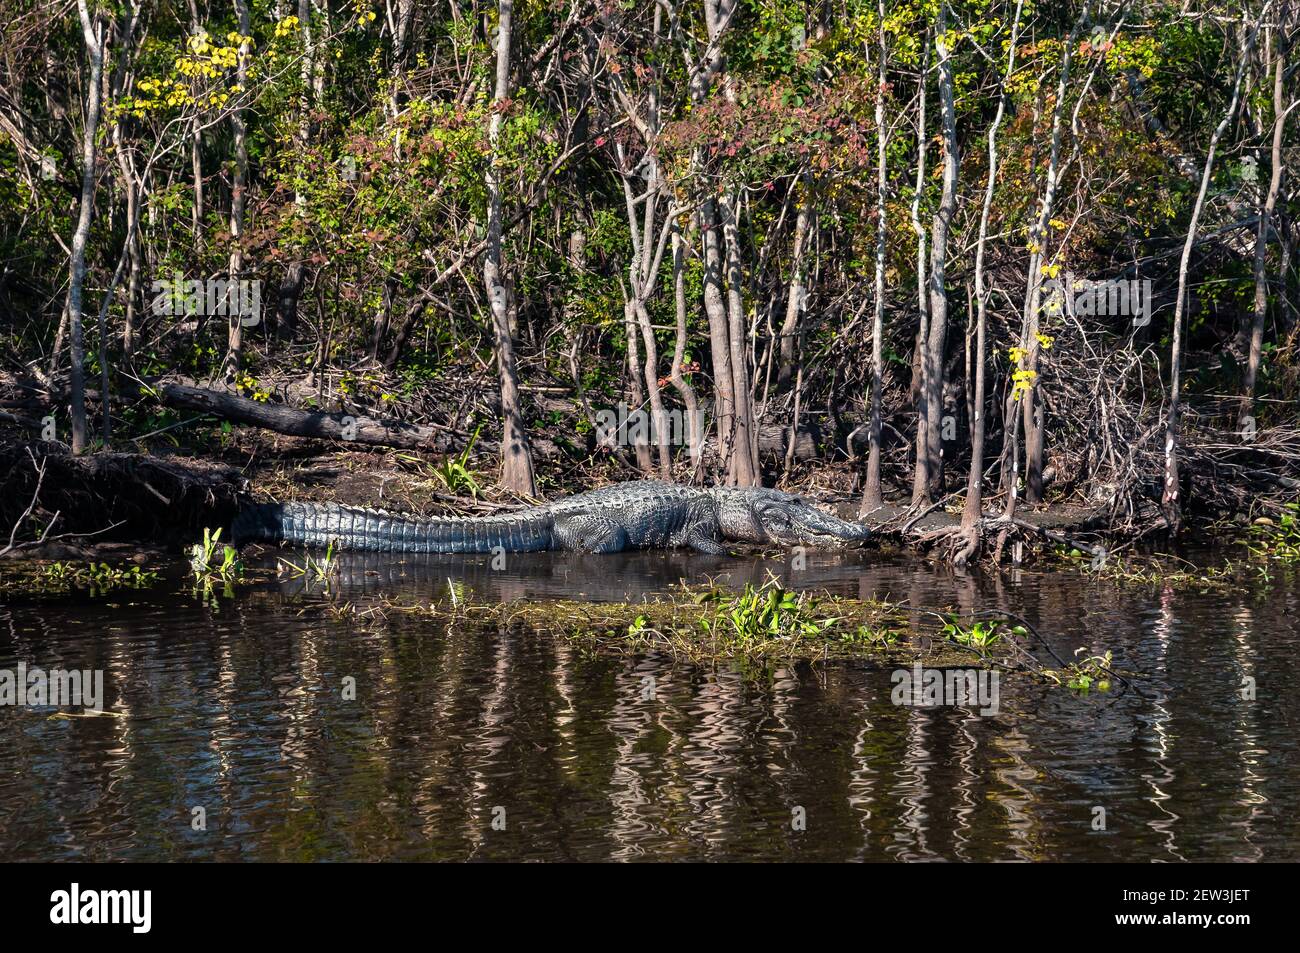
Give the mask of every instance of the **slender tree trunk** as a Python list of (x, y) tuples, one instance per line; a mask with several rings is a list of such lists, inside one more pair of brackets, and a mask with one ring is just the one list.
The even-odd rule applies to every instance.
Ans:
[[(720, 201), (710, 192), (700, 207), (698, 218), (703, 250), (703, 303), (709, 326), (721, 466), (726, 472), (727, 483), (735, 483), (752, 469), (747, 441), (749, 432), (742, 433), (741, 412), (748, 395), (748, 376), (744, 360), (742, 315), (741, 341), (731, 341), (734, 322), (724, 288), (725, 254), (723, 233), (726, 220)], [(698, 105), (704, 102), (715, 78), (721, 74), (724, 63), (722, 41), (731, 21), (736, 0), (703, 0), (708, 42), (699, 66), (690, 77), (691, 102)], [(704, 171), (704, 153), (698, 149), (693, 157), (694, 172)]]
[(676, 333), (670, 380), (683, 402), (689, 443), (692, 470), (698, 467), (703, 450), (704, 435), (698, 404), (698, 399), (693, 387), (685, 380), (683, 367), (688, 336), (687, 319), (687, 303), (685, 283), (685, 260), (686, 250), (690, 245), (690, 239), (681, 235), (675, 226), (672, 238), (674, 288), (676, 321)]
[[(113, 151), (118, 165), (125, 202), (128, 276), (122, 338), (123, 357), (129, 360), (133, 354), (137, 330), (136, 307), (139, 299), (141, 261), (140, 238), (138, 234), (142, 183), (138, 181), (132, 151), (125, 142), (122, 118), (115, 119), (112, 131)], [(141, 5), (133, 2), (128, 7), (120, 34), (121, 52), (111, 86), (111, 96), (115, 98), (120, 95), (128, 79), (135, 30), (141, 15)]]
[(921, 401), (923, 370), (922, 358), (927, 332), (928, 303), (926, 269), (928, 255), (926, 246), (927, 231), (922, 223), (920, 210), (926, 177), (926, 161), (928, 145), (926, 117), (926, 99), (930, 49), (930, 34), (927, 28), (920, 64), (918, 82), (916, 177), (910, 211), (911, 226), (917, 238), (916, 266), (917, 270), (917, 301), (919, 318), (912, 360), (912, 373), (909, 394), (913, 405), (919, 408)]
[(671, 479), (671, 455), (669, 443), (671, 435), (659, 385), (658, 368), (658, 351), (650, 316), (644, 302), (638, 301), (635, 306), (635, 312), (645, 348), (644, 375), (656, 443), (660, 475), (666, 480)]
[[(1283, 171), (1283, 158), (1282, 151), (1285, 119), (1289, 111), (1284, 105), (1283, 80), (1285, 69), (1284, 39), (1280, 36), (1274, 66), (1273, 96), (1274, 120), (1271, 153), (1271, 176), (1268, 190), (1260, 212), (1253, 266), (1254, 276), (1254, 305), (1247, 365), (1243, 385), (1242, 403), (1238, 420), (1238, 429), (1243, 432), (1253, 411), (1255, 390), (1262, 352), (1268, 294), (1266, 267), (1267, 250), (1272, 221), (1280, 189)], [(1285, 284), (1285, 273), (1281, 280)]]
[(84, 360), (83, 297), (87, 270), (86, 248), (93, 217), (97, 157), (96, 139), (100, 117), (104, 52), (104, 24), (90, 15), (87, 0), (78, 0), (78, 11), (90, 67), (86, 90), (87, 106), (82, 142), (82, 181), (78, 222), (71, 241), (70, 279), (67, 297), (71, 367), (70, 383), (73, 453), (84, 453), (87, 446), (87, 424), (85, 399)]
[(929, 483), (929, 455), (923, 434), (927, 433), (926, 421), (927, 417), (925, 382), (926, 363), (925, 356), (929, 325), (929, 312), (927, 262), (927, 232), (921, 221), (920, 212), (921, 195), (925, 187), (926, 156), (928, 148), (926, 117), (927, 78), (929, 66), (930, 35), (927, 29), (919, 76), (917, 133), (918, 149), (915, 188), (911, 209), (912, 226), (917, 238), (917, 288), (918, 322), (912, 363), (911, 399), (917, 411), (917, 437), (912, 496), (913, 503), (924, 499)]
[(1028, 388), (1022, 395), (1022, 409), (1024, 427), (1026, 503), (1039, 504), (1043, 498), (1043, 481), (1042, 477), (1045, 436), (1044, 407), (1039, 399), (1040, 335), (1040, 311), (1042, 304), (1042, 270), (1048, 238), (1048, 230), (1059, 181), (1059, 166), (1062, 120), (1070, 72), (1080, 33), (1089, 16), (1089, 4), (1085, 2), (1064, 46), (1053, 113), (1052, 140), (1043, 196), (1033, 236), (1034, 250), (1031, 255), (1028, 273), (1025, 312), (1026, 334), (1021, 346), (1027, 352), (1020, 368), (1031, 374)]
[(985, 256), (990, 212), (996, 185), (998, 161), (997, 136), (1005, 111), (1007, 84), (1014, 73), (1019, 26), (1024, 0), (1017, 0), (1008, 49), (1008, 63), (1000, 85), (997, 109), (988, 133), (988, 176), (981, 210), (975, 260), (976, 314), (976, 340), (974, 360), (974, 394), (971, 403), (971, 461), (961, 528), (963, 546), (955, 553), (954, 562), (959, 566), (964, 565), (975, 555), (979, 544), (979, 524), (982, 517), (982, 498), (985, 438), (986, 434), (986, 321), (989, 292), (985, 272)]
[(735, 196), (727, 194), (719, 202), (725, 247), (729, 346), (733, 379), (733, 395), (735, 419), (732, 482), (739, 486), (753, 486), (761, 483), (757, 455), (757, 448), (748, 362), (745, 346), (745, 314), (742, 294), (743, 282), (741, 265)]
[(793, 371), (795, 347), (799, 324), (799, 316), (804, 307), (805, 289), (803, 278), (803, 262), (812, 215), (812, 204), (811, 175), (806, 171), (800, 175), (801, 191), (796, 193), (798, 205), (792, 253), (791, 276), (787, 297), (785, 314), (780, 333), (779, 358), (777, 385), (778, 390), (784, 390), (789, 384)]
[[(191, 210), (194, 234), (196, 243), (201, 233), (204, 204), (204, 187), (202, 171), (201, 150), (202, 146), (201, 117), (197, 112), (193, 117), (190, 141), (191, 175), (193, 190), (193, 199)], [(201, 27), (196, 0), (189, 0), (190, 16), (190, 36), (196, 36), (200, 33)]]
[(735, 441), (735, 406), (728, 317), (722, 289), (722, 263), (716, 202), (710, 198), (702, 205), (699, 216), (703, 256), (703, 304), (708, 324), (715, 394), (715, 417), (717, 422), (720, 457), (719, 463), (728, 472), (732, 469), (733, 449)]
[[(233, 174), (230, 221), (232, 247), (229, 262), (229, 277), (233, 287), (242, 279), (243, 251), (242, 242), (244, 230), (248, 168), (247, 130), (243, 105), (238, 105), (232, 110), (230, 118), (235, 158)], [(229, 316), (228, 347), (224, 371), (225, 380), (232, 382), (236, 379), (242, 359), (244, 317), (241, 307), (233, 307)], [(234, 0), (240, 37), (252, 35), (248, 0)], [(236, 69), (237, 81), (241, 91), (238, 95), (242, 98), (248, 82), (248, 55), (246, 46), (241, 42)]]
[(489, 160), (485, 177), (488, 200), (487, 248), (484, 257), (484, 280), (492, 318), (493, 346), (497, 361), (503, 419), (502, 461), (501, 482), (506, 488), (525, 496), (537, 496), (531, 450), (522, 413), (518, 373), (510, 324), (507, 291), (502, 279), (502, 203), (501, 184), (497, 177), (496, 161), (503, 117), (509, 94), (511, 36), (513, 0), (498, 0), (499, 18), (496, 51), (496, 73), (492, 113), (489, 123)]
[(119, 130), (115, 130), (115, 150), (126, 194), (126, 227), (128, 236), (128, 278), (122, 337), (123, 357), (129, 361), (135, 350), (138, 327), (136, 308), (140, 292), (141, 252), (139, 235), (140, 195), (131, 158), (122, 142)]
[(943, 147), (943, 167), (940, 204), (932, 218), (929, 279), (929, 324), (925, 355), (923, 390), (926, 411), (923, 428), (918, 431), (918, 460), (925, 454), (928, 478), (917, 502), (929, 502), (942, 490), (943, 474), (941, 435), (945, 369), (944, 360), (948, 303), (945, 282), (945, 263), (948, 236), (955, 205), (958, 170), (957, 144), (951, 56), (947, 38), (948, 3), (943, 0), (939, 6), (939, 17), (935, 42), (937, 52)]
[(642, 377), (643, 369), (638, 342), (637, 317), (637, 305), (630, 299), (625, 302), (625, 327), (627, 354), (627, 369), (630, 397), (628, 419), (632, 429), (632, 443), (639, 471), (647, 475), (653, 474), (654, 465), (645, 428), (642, 422), (646, 400)]
[(884, 99), (886, 91), (886, 65), (885, 10), (884, 0), (878, 0), (878, 83), (874, 115), (877, 143), (877, 219), (875, 257), (875, 298), (872, 331), (872, 353), (869, 437), (869, 452), (865, 487), (859, 515), (882, 506), (881, 467), (883, 362), (883, 327), (887, 228), (886, 217), (887, 163), (887, 138), (884, 121)]
[(1189, 263), (1211, 177), (1218, 143), (1227, 130), (1237, 112), (1245, 69), (1258, 27), (1272, 4), (1268, 1), (1261, 11), (1259, 19), (1239, 58), (1230, 102), (1227, 111), (1213, 133), (1208, 146), (1200, 184), (1180, 258), (1170, 361), (1171, 370), (1170, 395), (1165, 428), (1165, 465), (1162, 507), (1170, 531), (1175, 534), (1181, 526), (1181, 500), (1179, 470), (1179, 456), (1183, 328), (1186, 309)]

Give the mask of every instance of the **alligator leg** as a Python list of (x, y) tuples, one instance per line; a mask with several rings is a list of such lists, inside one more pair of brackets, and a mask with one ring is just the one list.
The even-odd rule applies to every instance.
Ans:
[(714, 537), (696, 525), (685, 539), (686, 545), (696, 552), (707, 555), (723, 556), (727, 555), (727, 549)]
[(594, 554), (604, 554), (620, 552), (627, 548), (628, 542), (627, 534), (622, 525), (610, 518), (590, 513), (571, 513), (557, 517), (555, 524), (555, 534), (563, 549)]
[(687, 541), (688, 546), (696, 552), (707, 555), (724, 556), (729, 554), (725, 547), (715, 540), (705, 537), (693, 537)]

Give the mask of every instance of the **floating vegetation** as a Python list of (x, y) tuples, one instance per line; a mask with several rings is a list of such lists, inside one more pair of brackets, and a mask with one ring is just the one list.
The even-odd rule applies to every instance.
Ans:
[(773, 575), (761, 586), (747, 585), (741, 594), (732, 595), (718, 589), (704, 590), (696, 594), (697, 603), (712, 609), (712, 614), (705, 614), (699, 621), (701, 628), (714, 640), (733, 641), (743, 646), (781, 639), (816, 638), (840, 620), (835, 617), (817, 618), (817, 599), (811, 593), (784, 589)]
[[(1089, 655), (1071, 663), (1061, 670), (1043, 670), (1043, 675), (1083, 695), (1095, 690), (1099, 692), (1109, 692), (1113, 679), (1124, 679), (1112, 669), (1112, 654), (1108, 649), (1103, 655)], [(1089, 650), (1084, 648), (1076, 649), (1076, 657)]]
[(93, 596), (102, 595), (117, 589), (139, 589), (149, 587), (158, 580), (158, 574), (134, 564), (126, 567), (114, 566), (107, 563), (93, 563), (54, 562), (39, 565), (38, 574), (50, 591), (67, 591), (71, 589), (85, 589)]
[(1284, 504), (1282, 513), (1276, 521), (1265, 516), (1255, 520), (1249, 531), (1248, 549), (1255, 559), (1291, 564), (1300, 563), (1300, 501)]
[(759, 586), (749, 586), (739, 592), (715, 586), (683, 586), (652, 601), (624, 603), (561, 601), (505, 603), (475, 603), (471, 591), (458, 585), (445, 600), (417, 605), (385, 603), (331, 607), (330, 612), (369, 619), (407, 613), (455, 624), (484, 624), (543, 633), (574, 640), (585, 648), (626, 653), (661, 651), (691, 662), (708, 663), (721, 660), (766, 661), (859, 657), (901, 660), (923, 657), (937, 664), (965, 662), (964, 656), (951, 650), (942, 640), (919, 633), (909, 638), (902, 634), (906, 626), (903, 607), (887, 602), (841, 598), (830, 594), (787, 590), (774, 578)]
[(440, 601), (411, 605), (388, 601), (321, 605), (332, 617), (374, 621), (405, 615), (436, 620), (447, 626), (471, 625), (495, 632), (540, 633), (570, 640), (582, 653), (631, 654), (661, 653), (698, 665), (727, 664), (753, 673), (770, 672), (774, 665), (851, 658), (882, 667), (921, 664), (937, 668), (968, 668), (973, 654), (987, 666), (1045, 676), (1064, 686), (1076, 673), (1024, 619), (995, 609), (966, 619), (882, 601), (845, 598), (822, 592), (788, 590), (774, 577), (763, 584), (736, 591), (715, 586), (683, 586), (650, 602), (618, 603), (563, 601), (507, 603), (477, 603), (469, 590), (458, 587)]
[(944, 637), (956, 643), (976, 650), (982, 653), (998, 644), (1003, 638), (1002, 628), (1006, 626), (1017, 635), (1028, 635), (1027, 629), (1023, 625), (1009, 626), (1004, 620), (977, 620), (964, 624), (956, 615), (945, 616), (942, 631)]
[(1100, 559), (1095, 555), (1059, 546), (1058, 554), (1062, 561), (1098, 578), (1121, 584), (1203, 591), (1229, 591), (1242, 587), (1246, 568), (1228, 561), (1221, 566), (1198, 566), (1172, 555), (1146, 556), (1131, 555), (1123, 558), (1114, 554)]

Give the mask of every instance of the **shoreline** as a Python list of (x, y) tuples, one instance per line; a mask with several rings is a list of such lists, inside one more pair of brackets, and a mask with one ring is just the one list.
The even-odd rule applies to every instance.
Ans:
[[(395, 450), (342, 448), (321, 441), (243, 433), (215, 453), (180, 447), (171, 451), (101, 452), (75, 457), (62, 445), (0, 437), (0, 464), (8, 473), (0, 499), (0, 525), (15, 528), (14, 546), (7, 558), (86, 559), (135, 558), (175, 553), (202, 536), (202, 529), (228, 526), (242, 506), (258, 502), (297, 500), (342, 503), (424, 515), (484, 515), (526, 505), (527, 501), (474, 486), (472, 494), (455, 493), (438, 474), (434, 459)], [(1047, 547), (1066, 544), (1086, 552), (1115, 551), (1162, 535), (1113, 523), (1103, 507), (1069, 500), (1032, 508), (1020, 505), (1014, 521), (1007, 521), (991, 505), (985, 500), (985, 533), (1006, 532), (1012, 541), (1006, 561), (1020, 562)], [(963, 496), (955, 492), (919, 512), (900, 501), (888, 502), (863, 519), (883, 540), (927, 551), (958, 534)], [(811, 469), (804, 479), (781, 488), (805, 494), (846, 519), (857, 519), (858, 500), (835, 487), (850, 484), (854, 474), (845, 464)], [(641, 478), (606, 461), (604, 465), (566, 474), (568, 486), (555, 479), (545, 487), (549, 499), (619, 480)], [(1253, 515), (1239, 512), (1229, 521), (1244, 530)]]

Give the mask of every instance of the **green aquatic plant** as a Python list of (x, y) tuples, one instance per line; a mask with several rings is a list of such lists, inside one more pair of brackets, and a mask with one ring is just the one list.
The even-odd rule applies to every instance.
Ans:
[(198, 582), (209, 584), (214, 581), (229, 583), (242, 576), (244, 567), (235, 548), (227, 544), (220, 543), (221, 528), (213, 531), (205, 527), (203, 542), (192, 544), (190, 564), (192, 572)]
[(338, 568), (338, 562), (335, 553), (335, 542), (330, 540), (323, 555), (317, 556), (309, 551), (304, 556), (303, 562), (299, 564), (286, 559), (280, 558), (277, 563), (277, 572), (282, 575), (288, 575), (293, 578), (305, 578), (309, 583), (313, 580), (328, 581)]
[(102, 595), (112, 590), (122, 588), (140, 589), (153, 584), (159, 578), (157, 573), (134, 565), (124, 568), (112, 566), (104, 562), (82, 564), (55, 562), (41, 566), (40, 574), (43, 580), (56, 585), (88, 589), (92, 596)]
[[(1003, 637), (1002, 629), (1005, 623), (1001, 621), (977, 620), (968, 624), (963, 622), (955, 615), (943, 616), (942, 636), (954, 643), (983, 651), (996, 645)], [(1020, 635), (1026, 634), (1024, 626), (1009, 626), (1010, 632)]]
[(1283, 505), (1282, 512), (1276, 520), (1264, 517), (1255, 520), (1250, 529), (1249, 550), (1256, 559), (1267, 560), (1289, 564), (1300, 563), (1300, 502), (1291, 502)]
[[(1103, 655), (1090, 655), (1071, 663), (1063, 670), (1043, 670), (1042, 674), (1059, 684), (1064, 684), (1067, 688), (1084, 695), (1094, 690), (1101, 692), (1109, 692), (1115, 674), (1112, 668), (1112, 652), (1108, 649)], [(1087, 651), (1084, 647), (1075, 651), (1076, 657)]]
[(1229, 561), (1221, 566), (1199, 566), (1170, 554), (1154, 556), (1131, 556), (1122, 558), (1114, 554), (1102, 557), (1062, 546), (1057, 548), (1057, 554), (1065, 564), (1076, 566), (1095, 578), (1126, 585), (1209, 591), (1225, 591), (1240, 587), (1239, 568)]
[(747, 585), (741, 593), (731, 597), (716, 590), (706, 592), (696, 601), (712, 605), (713, 612), (700, 620), (701, 627), (715, 638), (720, 636), (743, 643), (816, 636), (837, 623), (839, 618), (816, 618), (816, 599), (806, 593), (798, 593), (784, 588), (775, 577), (758, 587)]
[(877, 627), (864, 623), (851, 630), (842, 632), (840, 636), (841, 643), (851, 646), (862, 646), (880, 648), (890, 648), (897, 644), (901, 638), (901, 634), (895, 629), (887, 627)]

